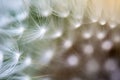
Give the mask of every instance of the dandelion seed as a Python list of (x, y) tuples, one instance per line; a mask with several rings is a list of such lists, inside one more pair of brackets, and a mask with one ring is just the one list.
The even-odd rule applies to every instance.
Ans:
[(37, 30), (33, 30), (33, 32), (29, 34), (26, 35), (24, 39), (24, 41), (28, 43), (36, 40), (43, 39), (45, 34), (47, 31), (46, 27), (38, 27), (38, 29)]
[(105, 32), (98, 32), (96, 35), (97, 38), (101, 40), (106, 37), (104, 36), (106, 35)]
[(78, 65), (79, 61), (78, 57), (75, 55), (70, 55), (69, 57), (68, 55), (67, 61), (68, 65), (73, 66), (74, 66)]
[(62, 36), (62, 31), (61, 30), (57, 30), (51, 37), (55, 39), (56, 38), (58, 38)]
[(91, 55), (94, 51), (94, 50), (93, 46), (88, 44), (89, 45), (85, 45), (83, 48), (83, 50), (84, 54), (89, 55)]
[(44, 53), (40, 59), (40, 62), (45, 65), (49, 63), (51, 60), (54, 54), (54, 51), (52, 50), (48, 50), (45, 52)]
[(97, 60), (92, 60), (94, 59), (90, 60), (86, 63), (86, 69), (88, 73), (94, 73), (98, 71), (100, 67), (99, 66), (98, 62), (95, 61)]
[[(41, 80), (80, 80), (84, 79), (97, 80), (103, 78), (106, 80), (106, 76), (113, 80), (119, 80), (119, 63), (118, 65), (119, 57), (119, 44), (120, 40), (119, 33), (116, 34), (113, 33), (117, 31), (119, 32), (120, 12), (120, 0), (18, 0), (20, 1), (12, 0), (0, 0), (0, 39), (0, 80), (29, 80), (34, 74), (38, 73), (46, 75), (46, 74), (51, 77), (42, 76)], [(63, 65), (59, 66), (59, 60), (63, 60), (64, 56), (66, 57)], [(115, 45), (115, 54), (111, 55), (111, 50)], [(24, 72), (24, 69), (30, 67), (30, 70)], [(69, 52), (77, 52), (74, 54), (65, 54)], [(32, 57), (28, 56), (25, 56), (28, 52)], [(37, 66), (32, 62), (36, 62), (37, 60), (38, 62)], [(25, 73), (32, 74), (29, 76), (25, 75)], [(106, 31), (100, 31), (99, 29), (103, 29)], [(101, 53), (108, 53), (106, 54), (99, 54)], [(109, 53), (111, 58), (109, 60)], [(77, 47), (80, 45), (82, 48)], [(81, 60), (81, 56), (82, 57), (83, 63)], [(68, 28), (72, 26), (74, 28)], [(90, 43), (88, 44), (82, 44), (84, 43)], [(50, 48), (52, 44), (53, 48)], [(98, 49), (100, 46), (101, 50)], [(57, 57), (59, 59), (56, 61)], [(76, 37), (80, 36), (80, 38)], [(94, 30), (98, 29), (97, 31)]]
[(63, 44), (63, 47), (68, 49), (69, 48), (72, 46), (72, 41), (70, 40), (65, 40)]
[(110, 59), (106, 60), (106, 61), (104, 65), (105, 70), (109, 71), (113, 71), (117, 70), (118, 66), (117, 67), (117, 62), (113, 59)]
[(84, 39), (88, 39), (92, 37), (92, 34), (89, 32), (83, 32), (82, 36), (83, 36)]
[(103, 50), (107, 50), (107, 51), (111, 49), (113, 45), (114, 44), (110, 41), (109, 40), (102, 42), (101, 46)]
[(105, 25), (106, 24), (106, 20), (101, 20), (99, 22), (101, 25)]
[(118, 25), (115, 23), (109, 23), (109, 27), (112, 29), (113, 29)]
[(32, 62), (30, 57), (28, 57), (24, 60), (24, 64), (27, 66), (29, 66)]

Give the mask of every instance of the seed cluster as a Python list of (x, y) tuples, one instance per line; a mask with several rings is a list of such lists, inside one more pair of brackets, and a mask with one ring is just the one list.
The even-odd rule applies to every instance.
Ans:
[(120, 45), (119, 47), (120, 41), (120, 12), (120, 0), (18, 0), (20, 1), (12, 0), (0, 0), (0, 58), (0, 78), (1, 80), (5, 79), (10, 80), (64, 80), (120, 80)]

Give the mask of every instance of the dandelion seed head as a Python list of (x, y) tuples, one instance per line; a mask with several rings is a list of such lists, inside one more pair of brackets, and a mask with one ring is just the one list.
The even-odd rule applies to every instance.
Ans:
[[(40, 75), (40, 80), (80, 80), (84, 79), (93, 80), (110, 80), (106, 78), (106, 76), (113, 80), (120, 80), (119, 73), (120, 75), (119, 66), (119, 52), (120, 54), (119, 47), (120, 39), (119, 34), (114, 34), (119, 28), (119, 23), (120, 19), (119, 15), (120, 1), (118, 0), (111, 0), (107, 1), (103, 0), (18, 0), (20, 1), (12, 0), (9, 1), (5, 0), (1, 0), (0, 11), (0, 50), (0, 80), (6, 79), (10, 80), (11, 78), (15, 79), (24, 80), (30, 80), (31, 77), (34, 78), (33, 75), (32, 74)], [(26, 72), (30, 73), (32, 76), (23, 76)], [(30, 67), (31, 71), (24, 71), (24, 69)], [(33, 57), (25, 56), (27, 52)], [(18, 49), (23, 50), (24, 53), (20, 53)], [(32, 62), (38, 62), (37, 65)], [(72, 26), (74, 28), (68, 28)], [(51, 45), (54, 46), (51, 49)], [(108, 53), (106, 54), (100, 54), (102, 53)], [(18, 76), (22, 74), (22, 77)], [(62, 59), (65, 57), (65, 60)], [(99, 30), (103, 29), (103, 31)]]

